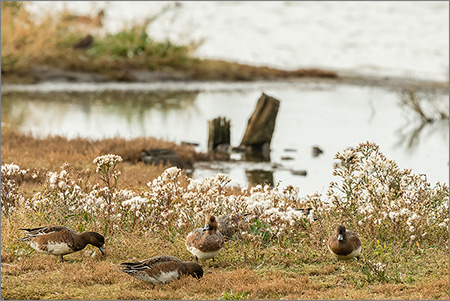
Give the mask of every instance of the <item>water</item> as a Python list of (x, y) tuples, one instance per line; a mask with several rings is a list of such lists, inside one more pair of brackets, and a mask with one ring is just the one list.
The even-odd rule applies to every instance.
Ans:
[[(429, 79), (448, 80), (449, 56), (449, 1), (267, 1), (178, 1), (179, 5), (165, 1), (114, 1), (108, 2), (94, 1), (92, 2), (65, 2), (68, 8), (79, 14), (94, 14), (106, 6), (105, 25), (107, 30), (112, 32), (122, 29), (125, 23), (131, 24), (154, 15), (167, 5), (173, 6), (167, 12), (149, 26), (148, 31), (151, 36), (157, 39), (169, 39), (183, 43), (193, 40), (205, 40), (196, 52), (197, 56), (205, 58), (218, 58), (259, 65), (266, 65), (288, 69), (308, 67), (318, 67), (336, 70), (340, 72), (353, 72), (380, 75), (390, 75)], [(36, 12), (44, 10), (55, 11), (63, 7), (64, 2), (39, 1), (31, 4)]]
[[(213, 168), (197, 163), (195, 177), (209, 176), (219, 171), (228, 173), (236, 185), (244, 185), (256, 177), (300, 186), (302, 195), (316, 191), (323, 192), (331, 180), (333, 157), (336, 152), (366, 141), (376, 142), (386, 156), (397, 161), (401, 168), (411, 168), (413, 172), (426, 174), (431, 184), (439, 181), (448, 183), (449, 122), (428, 124), (421, 128), (416, 116), (398, 106), (398, 94), (387, 89), (312, 83), (206, 83), (135, 83), (73, 84), (47, 83), (25, 86), (2, 86), (1, 124), (38, 135), (56, 134), (71, 137), (81, 136), (98, 139), (115, 136), (130, 138), (144, 136), (153, 136), (177, 142), (186, 141), (199, 143), (198, 151), (206, 151), (208, 119), (226, 115), (232, 122), (232, 145), (239, 144), (249, 117), (262, 92), (280, 99), (281, 105), (273, 138), (271, 160), (277, 167), (269, 163), (214, 163)], [(44, 10), (55, 12), (65, 6), (79, 14), (94, 14), (106, 6), (105, 30), (115, 32), (122, 29), (125, 23), (137, 22), (154, 15), (167, 5), (173, 6), (148, 27), (147, 32), (156, 39), (169, 39), (183, 43), (193, 40), (205, 39), (195, 54), (200, 57), (224, 59), (258, 65), (267, 65), (287, 69), (318, 67), (335, 70), (339, 72), (443, 80), (448, 80), (449, 52), (449, 3), (433, 1), (372, 1), (333, 2), (323, 1), (290, 1), (241, 2), (233, 1), (169, 2), (165, 1), (137, 2), (128, 1), (58, 2), (43, 1), (31, 3), (31, 8), (38, 14)], [(325, 152), (319, 157), (312, 157), (312, 148), (319, 145)], [(296, 176), (291, 172), (307, 170), (307, 176)], [(286, 156), (293, 157), (291, 161), (281, 160)], [(28, 91), (17, 95), (13, 90)], [(448, 94), (441, 101), (448, 104)], [(286, 152), (290, 147), (296, 152)]]
[[(3, 88), (1, 108), (2, 126), (9, 126), (23, 132), (30, 132), (36, 136), (61, 135), (71, 138), (79, 136), (97, 139), (116, 136), (128, 138), (147, 136), (162, 138), (180, 143), (184, 141), (200, 143), (197, 150), (207, 151), (207, 121), (218, 116), (225, 116), (231, 120), (231, 145), (239, 145), (248, 120), (262, 92), (279, 99), (281, 103), (272, 142), (271, 163), (214, 163), (212, 167), (201, 163), (197, 164), (194, 176), (200, 178), (222, 172), (229, 174), (233, 180), (232, 184), (244, 186), (254, 177), (271, 178), (275, 184), (281, 181), (282, 187), (289, 184), (299, 186), (303, 195), (316, 191), (324, 192), (332, 179), (333, 156), (336, 152), (369, 141), (377, 143), (387, 157), (396, 161), (401, 168), (411, 168), (413, 172), (426, 174), (431, 184), (439, 181), (448, 183), (448, 163), (449, 143), (448, 122), (429, 124), (422, 128), (414, 139), (414, 131), (421, 126), (415, 115), (400, 107), (398, 93), (386, 89), (318, 83), (259, 83), (246, 85), (221, 83), (213, 85), (202, 83), (138, 84), (87, 84), (77, 85), (60, 83), (24, 86), (7, 86)], [(318, 157), (312, 157), (312, 147), (317, 145), (325, 151)], [(292, 171), (307, 170), (307, 176), (295, 176)], [(30, 92), (14, 93), (14, 89), (22, 89)], [(448, 95), (444, 95), (441, 102), (448, 103)], [(289, 162), (281, 159), (286, 156), (293, 157)], [(163, 90), (171, 86), (171, 91)], [(408, 146), (412, 138), (412, 146)]]

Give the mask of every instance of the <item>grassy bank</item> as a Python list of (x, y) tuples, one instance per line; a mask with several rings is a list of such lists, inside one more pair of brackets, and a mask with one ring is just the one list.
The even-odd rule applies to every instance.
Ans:
[[(304, 69), (289, 71), (266, 67), (258, 67), (217, 60), (205, 60), (196, 58), (193, 53), (200, 43), (192, 42), (188, 45), (178, 45), (170, 41), (156, 41), (146, 33), (146, 28), (157, 19), (158, 15), (164, 13), (170, 6), (150, 17), (113, 34), (101, 32), (98, 28), (102, 26), (101, 16), (73, 16), (69, 11), (63, 11), (57, 15), (41, 15), (38, 19), (30, 15), (27, 9), (28, 2), (2, 2), (1, 7), (2, 21), (1, 39), (2, 82), (35, 82), (41, 79), (42, 66), (56, 68), (60, 71), (93, 73), (100, 76), (99, 81), (136, 81), (136, 70), (144, 70), (152, 72), (152, 76), (159, 76), (163, 78), (210, 80), (246, 80), (309, 77), (338, 77), (335, 72), (316, 69)], [(86, 42), (84, 46), (75, 46), (79, 40), (84, 38), (89, 42), (89, 34), (93, 38), (91, 43)], [(72, 75), (59, 72), (60, 77), (69, 77)]]
[[(34, 170), (35, 173), (45, 175), (47, 171), (56, 170), (65, 163), (69, 163), (75, 170), (92, 169), (92, 159), (100, 155), (111, 153), (120, 155), (123, 159), (122, 168), (130, 175), (122, 179), (124, 187), (138, 187), (144, 184), (145, 179), (149, 180), (154, 178), (161, 174), (165, 167), (161, 166), (146, 165), (139, 160), (142, 149), (162, 148), (174, 150), (179, 155), (182, 160), (195, 162), (195, 161), (208, 159), (206, 154), (198, 153), (194, 151), (191, 147), (184, 145), (176, 145), (175, 143), (149, 137), (127, 140), (123, 138), (112, 138), (100, 140), (91, 140), (83, 138), (69, 139), (57, 136), (44, 139), (36, 139), (28, 135), (22, 134), (6, 129), (2, 129), (1, 137), (2, 141), (1, 150), (2, 163), (9, 162), (13, 162), (26, 169)], [(37, 188), (35, 181), (29, 181), (30, 188)]]
[[(297, 299), (448, 299), (448, 193), (447, 184), (430, 185), (426, 178), (398, 168), (395, 162), (385, 157), (375, 144), (363, 143), (354, 149), (337, 153), (334, 173), (338, 181), (330, 184), (326, 194), (313, 194), (302, 200), (297, 197), (299, 190), (295, 186), (284, 189), (257, 186), (242, 190), (229, 188), (230, 177), (219, 174), (201, 181), (189, 179), (176, 168), (153, 167), (133, 162), (129, 153), (151, 143), (155, 146), (171, 148), (191, 159), (198, 155), (187, 149), (155, 139), (126, 141), (118, 139), (108, 139), (94, 142), (82, 139), (68, 140), (61, 138), (36, 139), (2, 130), (2, 225), (1, 229), (2, 297), (10, 299)], [(202, 225), (205, 214), (234, 214), (249, 213), (250, 228), (229, 240), (214, 262), (200, 262), (206, 273), (200, 281), (188, 278), (154, 288), (118, 271), (116, 264), (167, 253), (189, 261), (193, 259), (184, 245), (184, 239), (189, 231)], [(58, 258), (34, 252), (28, 255), (30, 248), (16, 239), (22, 236), (20, 227), (62, 224), (79, 231), (98, 231), (106, 236), (106, 255), (93, 254), (94, 248), (66, 256), (71, 263), (59, 263)], [(338, 222), (359, 233), (363, 244), (361, 261), (338, 262), (329, 252), (324, 243)], [(108, 153), (122, 154), (124, 161), (110, 157), (116, 167), (106, 171), (106, 163), (94, 164), (92, 159)], [(103, 170), (118, 180), (107, 184), (98, 179)], [(300, 214), (294, 208), (313, 208), (309, 215)], [(139, 200), (139, 206), (128, 207), (130, 197)]]

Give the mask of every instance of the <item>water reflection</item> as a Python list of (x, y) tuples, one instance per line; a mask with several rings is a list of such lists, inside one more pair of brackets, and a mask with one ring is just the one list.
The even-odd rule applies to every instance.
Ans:
[(431, 122), (414, 122), (406, 124), (402, 127), (397, 130), (397, 134), (398, 140), (397, 145), (404, 147), (410, 152), (414, 151), (422, 144), (427, 142), (422, 140), (427, 140), (430, 136), (435, 136), (438, 134), (442, 135), (442, 140), (448, 140), (449, 130), (449, 119), (445, 120), (439, 120)]
[[(196, 165), (194, 177), (211, 176), (218, 172), (227, 173), (237, 185), (245, 186), (249, 183), (269, 183), (275, 186), (280, 180), (285, 185), (299, 185), (303, 194), (324, 190), (333, 179), (332, 170), (334, 153), (366, 141), (377, 143), (384, 154), (398, 163), (400, 168), (410, 168), (416, 173), (426, 173), (430, 182), (448, 182), (448, 122), (422, 125), (414, 121), (398, 104), (398, 97), (395, 92), (378, 88), (292, 84), (279, 87), (271, 87), (264, 90), (254, 89), (231, 90), (227, 89), (180, 92), (175, 91), (115, 90), (92, 91), (84, 93), (77, 92), (25, 93), (2, 91), (1, 114), (3, 126), (7, 125), (21, 132), (30, 132), (38, 136), (61, 135), (71, 138), (78, 136), (94, 139), (116, 136), (130, 138), (150, 136), (180, 143), (184, 141), (197, 143), (196, 150), (207, 152), (208, 121), (218, 116), (225, 116), (231, 120), (231, 146), (239, 145), (251, 114), (262, 92), (281, 100), (270, 152), (270, 161), (260, 162), (261, 158), (255, 158), (257, 162), (243, 161), (204, 165)], [(319, 156), (314, 158), (310, 150), (318, 144), (325, 151)], [(293, 160), (282, 160), (288, 155)]]
[(190, 119), (194, 119), (197, 114), (195, 104), (198, 92), (141, 92), (137, 93), (130, 91), (103, 91), (90, 93), (65, 92), (49, 93), (33, 93), (33, 94), (14, 92), (2, 95), (1, 110), (2, 125), (18, 129), (22, 131), (30, 131), (34, 134), (59, 134), (66, 135), (72, 138), (79, 135), (84, 136), (91, 136), (98, 138), (119, 134), (123, 131), (132, 132), (138, 131), (142, 133), (146, 132), (145, 123), (147, 118), (156, 112), (159, 118), (167, 121), (169, 115), (175, 111), (185, 110), (191, 112)]
[(449, 127), (448, 110), (449, 106), (448, 95), (444, 91), (422, 90), (418, 86), (414, 85), (397, 91), (399, 101), (398, 105), (403, 108), (410, 120), (397, 130), (398, 141), (397, 145), (406, 147), (408, 152), (413, 152), (433, 136), (444, 134), (443, 140), (448, 140), (448, 125)]

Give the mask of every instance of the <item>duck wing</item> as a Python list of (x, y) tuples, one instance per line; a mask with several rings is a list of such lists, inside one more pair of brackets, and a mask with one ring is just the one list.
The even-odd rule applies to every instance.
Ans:
[(156, 256), (151, 258), (136, 262), (129, 262), (121, 263), (119, 266), (120, 269), (125, 272), (129, 271), (133, 271), (149, 269), (161, 264), (171, 262), (176, 262), (176, 264), (182, 264), (182, 262), (177, 258), (173, 256), (162, 255), (160, 256)]
[(356, 248), (360, 247), (362, 245), (361, 241), (356, 232), (351, 231), (347, 231), (347, 236), (348, 240), (355, 244)]
[(20, 228), (20, 230), (26, 231), (25, 235), (27, 236), (19, 240), (27, 240), (36, 236), (41, 235), (49, 234), (62, 231), (68, 231), (73, 232), (73, 230), (71, 230), (65, 227), (61, 226), (46, 226), (42, 227), (34, 228), (30, 229), (24, 228)]

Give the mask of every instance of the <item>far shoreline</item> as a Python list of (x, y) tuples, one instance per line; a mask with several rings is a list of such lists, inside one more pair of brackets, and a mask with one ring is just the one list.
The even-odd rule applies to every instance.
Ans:
[(86, 72), (66, 70), (49, 66), (33, 66), (27, 73), (2, 74), (2, 87), (50, 83), (122, 83), (161, 83), (165, 82), (182, 83), (249, 83), (262, 82), (319, 83), (345, 85), (366, 86), (400, 90), (404, 89), (429, 90), (440, 93), (449, 93), (449, 82), (445, 81), (395, 76), (374, 75), (332, 71), (320, 69), (301, 69), (290, 71), (271, 68), (263, 66), (253, 66), (224, 61), (220, 61), (224, 67), (228, 64), (249, 70), (249, 74), (239, 80), (238, 69), (226, 75), (217, 74), (211, 78), (187, 72), (173, 71), (152, 71), (141, 69), (127, 69), (127, 76), (122, 78), (109, 78), (97, 72)]

